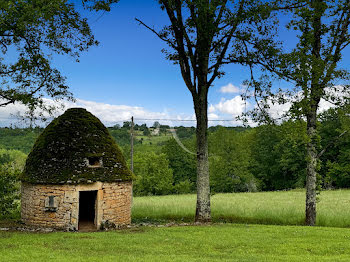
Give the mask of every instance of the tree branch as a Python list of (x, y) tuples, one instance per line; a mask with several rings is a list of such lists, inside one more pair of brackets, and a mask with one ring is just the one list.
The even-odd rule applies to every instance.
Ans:
[(234, 33), (237, 28), (238, 24), (238, 17), (240, 17), (242, 12), (243, 12), (243, 8), (245, 1), (246, 0), (241, 0), (240, 3), (239, 9), (238, 10), (236, 16), (237, 17), (234, 24), (233, 24), (231, 30), (230, 28), (229, 33), (224, 46), (217, 60), (217, 62), (214, 66), (214, 71), (209, 81), (208, 82), (208, 86), (210, 86), (218, 75), (218, 71), (220, 67), (222, 64), (223, 59), (224, 59), (231, 40)]
[(160, 39), (165, 42), (169, 45), (176, 50), (177, 50), (177, 47), (168, 39), (162, 36), (154, 29), (147, 25), (143, 22), (137, 18), (135, 18), (136, 21), (140, 23), (140, 25), (141, 25), (148, 29), (152, 32)]
[(169, 0), (160, 0), (160, 1), (164, 6), (171, 22), (175, 36), (175, 37), (177, 44), (177, 49), (176, 49), (179, 55), (179, 61), (181, 72), (182, 75), (187, 87), (192, 94), (192, 96), (196, 95), (196, 91), (194, 85), (192, 84), (191, 77), (191, 71), (188, 59), (186, 55), (185, 47), (184, 42), (184, 37), (179, 27), (179, 22), (177, 18), (176, 18), (173, 10), (170, 6), (169, 4)]

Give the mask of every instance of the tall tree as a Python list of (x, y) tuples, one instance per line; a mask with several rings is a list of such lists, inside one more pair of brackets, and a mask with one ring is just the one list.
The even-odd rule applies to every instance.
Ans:
[(240, 46), (243, 39), (248, 39), (254, 42), (261, 40), (256, 37), (256, 33), (261, 32), (264, 39), (268, 41), (267, 33), (270, 29), (269, 25), (263, 22), (270, 14), (267, 8), (267, 1), (253, 0), (241, 0), (237, 1), (223, 0), (159, 0), (160, 7), (168, 16), (170, 24), (159, 31), (137, 19), (141, 24), (150, 30), (169, 46), (169, 50), (164, 50), (166, 57), (179, 65), (183, 79), (192, 96), (197, 124), (196, 128), (197, 148), (197, 190), (196, 221), (206, 222), (211, 220), (208, 152), (208, 136), (207, 132), (208, 124), (208, 92), (215, 80), (224, 74), (222, 65), (232, 63), (246, 63), (237, 59), (236, 48)]
[[(32, 111), (36, 108), (51, 110), (44, 103), (42, 99), (45, 95), (55, 99), (68, 98), (72, 97), (65, 82), (65, 79), (57, 69), (52, 66), (51, 55), (55, 54), (71, 56), (78, 61), (79, 54), (94, 45), (98, 44), (93, 35), (87, 21), (78, 11), (74, 2), (65, 0), (1, 0), (0, 5), (0, 107), (19, 102), (25, 105)], [(95, 11), (101, 10), (110, 11), (110, 5), (120, 0), (81, 0), (81, 5), (88, 10)]]
[[(306, 189), (306, 224), (312, 226), (316, 223), (316, 192), (318, 164), (320, 155), (319, 144), (319, 138), (317, 130), (317, 117), (321, 99), (324, 99), (338, 105), (344, 100), (344, 96), (350, 95), (348, 85), (339, 85), (339, 80), (349, 80), (349, 73), (341, 67), (342, 52), (350, 43), (349, 27), (350, 23), (350, 0), (335, 1), (331, 0), (297, 0), (292, 2), (296, 7), (290, 10), (293, 17), (287, 25), (288, 30), (295, 31), (298, 42), (295, 47), (289, 52), (275, 49), (268, 60), (255, 61), (269, 71), (274, 73), (279, 77), (294, 83), (296, 93), (291, 102), (287, 96), (271, 96), (271, 84), (263, 85), (259, 81), (255, 81), (256, 94), (276, 102), (288, 102), (292, 103), (289, 115), (298, 118), (305, 117), (307, 122), (307, 166)], [(271, 103), (265, 103), (264, 109), (270, 107)]]

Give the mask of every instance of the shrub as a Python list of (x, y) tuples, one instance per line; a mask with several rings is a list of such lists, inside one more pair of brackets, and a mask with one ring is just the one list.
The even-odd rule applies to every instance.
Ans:
[(10, 150), (0, 149), (0, 211), (1, 209), (0, 217), (5, 218), (13, 216), (18, 209), (19, 205), (19, 201), (17, 201), (19, 198), (19, 176), (23, 169), (26, 157), (25, 153), (15, 150)]
[(184, 180), (186, 181), (181, 181), (177, 184), (174, 185), (174, 193), (177, 194), (188, 194), (193, 192), (193, 190), (191, 190), (195, 187), (194, 183), (193, 183), (188, 180)]
[(4, 218), (9, 216), (14, 213), (18, 208), (19, 201), (15, 201), (19, 199), (19, 183), (18, 179), (19, 173), (18, 171), (14, 172), (12, 171), (8, 168), (1, 166), (0, 169), (0, 211), (1, 209), (0, 217)]
[(137, 178), (134, 184), (134, 191), (135, 195), (162, 195), (171, 194), (173, 190), (173, 173), (169, 166), (169, 162), (165, 154), (156, 154), (152, 152), (145, 154), (136, 154), (134, 158), (134, 172)]

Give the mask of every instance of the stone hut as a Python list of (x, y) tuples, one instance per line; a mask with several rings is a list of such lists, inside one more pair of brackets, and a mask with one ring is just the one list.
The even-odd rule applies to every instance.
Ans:
[(21, 190), (21, 216), (24, 223), (29, 225), (76, 230), (87, 228), (94, 228), (98, 229), (104, 226), (112, 227), (130, 224), (131, 220), (132, 183), (133, 175), (127, 167), (122, 153), (104, 125), (93, 115), (84, 109), (80, 108), (73, 108), (67, 110), (64, 114), (52, 121), (38, 138), (27, 159), (24, 171), (21, 178), (22, 183)]

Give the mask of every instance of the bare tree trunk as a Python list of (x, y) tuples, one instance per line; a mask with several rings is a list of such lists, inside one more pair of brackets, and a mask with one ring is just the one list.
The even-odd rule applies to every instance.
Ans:
[(208, 148), (208, 143), (207, 130), (208, 126), (207, 109), (207, 98), (206, 94), (204, 98), (195, 99), (195, 109), (197, 124), (196, 134), (197, 144), (197, 198), (196, 211), (195, 222), (211, 222), (210, 194), (209, 173)]
[(307, 144), (307, 168), (306, 191), (306, 218), (305, 223), (309, 226), (314, 226), (316, 222), (316, 190), (317, 168), (317, 162), (316, 137), (317, 133), (316, 128), (316, 110), (311, 109), (311, 112), (307, 116), (307, 132), (309, 140)]

